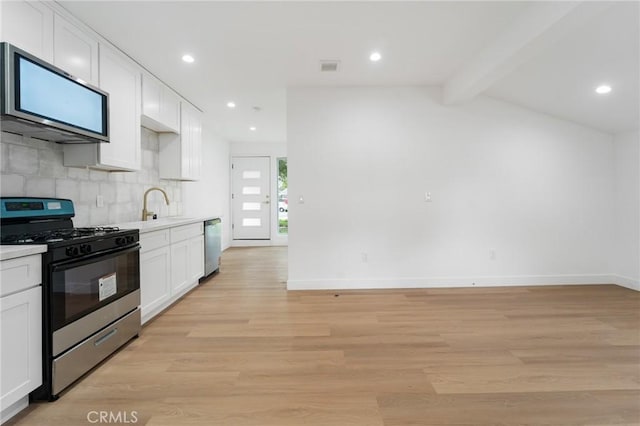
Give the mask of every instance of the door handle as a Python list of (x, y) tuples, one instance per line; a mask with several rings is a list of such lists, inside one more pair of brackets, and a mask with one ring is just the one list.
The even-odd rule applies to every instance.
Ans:
[(118, 329), (116, 328), (115, 328), (105, 335), (95, 341), (94, 344), (95, 346), (99, 346), (100, 345), (110, 338), (112, 337), (117, 333)]

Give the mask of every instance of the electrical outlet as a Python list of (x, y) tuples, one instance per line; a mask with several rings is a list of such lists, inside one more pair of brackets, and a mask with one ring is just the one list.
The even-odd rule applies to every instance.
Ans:
[(367, 253), (363, 253), (362, 252), (361, 257), (363, 263), (367, 263), (368, 261), (368, 255)]
[(99, 207), (104, 207), (104, 197), (101, 195), (97, 195), (96, 200), (96, 206)]
[(432, 200), (431, 193), (429, 192), (425, 192), (424, 196), (425, 198), (425, 202), (431, 202)]

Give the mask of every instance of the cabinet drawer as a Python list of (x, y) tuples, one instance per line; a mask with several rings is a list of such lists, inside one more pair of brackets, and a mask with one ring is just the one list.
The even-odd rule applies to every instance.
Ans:
[(41, 255), (37, 254), (18, 258), (0, 261), (0, 297), (41, 284)]
[(203, 234), (203, 221), (195, 224), (185, 225), (171, 228), (171, 242), (173, 243), (191, 238)]
[(165, 229), (161, 230), (140, 234), (140, 239), (141, 251), (145, 253), (160, 247), (166, 246), (170, 244), (170, 229)]

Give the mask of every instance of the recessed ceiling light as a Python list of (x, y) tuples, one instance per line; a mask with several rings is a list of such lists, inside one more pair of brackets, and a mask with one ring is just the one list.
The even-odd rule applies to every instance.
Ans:
[(255, 126), (251, 126), (249, 129), (249, 130), (254, 131), (258, 130), (257, 129)]
[(379, 52), (375, 51), (370, 54), (369, 58), (372, 62), (376, 62), (380, 60), (382, 56), (381, 55)]
[(231, 101), (227, 103), (227, 107), (232, 109), (236, 107), (236, 104), (232, 101)]
[(600, 85), (595, 89), (596, 93), (601, 94), (607, 94), (611, 92), (612, 90), (612, 88), (608, 85)]
[(193, 63), (195, 61), (194, 57), (188, 54), (186, 54), (182, 56), (182, 60), (187, 63)]

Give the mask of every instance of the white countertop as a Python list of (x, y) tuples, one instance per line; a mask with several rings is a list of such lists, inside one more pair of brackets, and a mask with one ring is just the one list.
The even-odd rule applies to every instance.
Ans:
[(6, 260), (36, 254), (42, 253), (47, 251), (47, 245), (0, 245), (0, 260)]
[(192, 224), (221, 217), (219, 216), (212, 216), (190, 217), (175, 216), (173, 217), (165, 217), (153, 220), (121, 223), (106, 225), (104, 226), (111, 226), (118, 227), (121, 229), (139, 229), (139, 233), (144, 233), (178, 226)]

